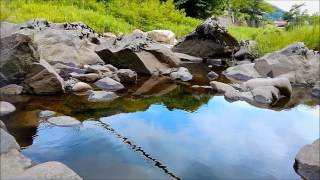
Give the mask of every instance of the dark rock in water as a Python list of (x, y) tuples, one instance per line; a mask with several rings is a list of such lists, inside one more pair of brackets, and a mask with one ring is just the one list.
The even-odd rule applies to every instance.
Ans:
[(22, 34), (13, 34), (13, 35), (1, 38), (0, 67), (2, 76), (0, 78), (0, 86), (6, 85), (12, 83), (19, 84), (23, 81), (25, 76), (34, 62), (39, 62), (39, 55), (37, 49), (37, 47), (30, 37)]
[(209, 79), (210, 80), (214, 80), (218, 78), (220, 76), (218, 74), (213, 71), (210, 71), (207, 76)]
[(295, 159), (295, 162), (294, 167), (298, 175), (299, 174), (303, 179), (310, 180), (315, 180), (319, 179), (320, 175), (320, 140), (318, 139), (311, 144), (306, 145), (300, 150)]
[(169, 67), (176, 66), (179, 64), (179, 58), (177, 58), (169, 48), (159, 43), (152, 41), (145, 33), (136, 31), (129, 35), (122, 37), (110, 39), (100, 45), (96, 49), (96, 53), (108, 64), (110, 64), (118, 68), (130, 69), (138, 73), (150, 75), (160, 71)]
[(173, 51), (188, 54), (194, 56), (206, 58), (213, 57), (226, 56), (230, 56), (231, 54), (239, 49), (239, 45), (236, 39), (229, 34), (227, 32), (218, 22), (218, 21), (213, 18), (209, 18), (204, 22), (197, 27), (193, 32), (188, 35), (174, 46)]
[(317, 81), (315, 85), (312, 90), (312, 95), (316, 97), (320, 97), (320, 81)]

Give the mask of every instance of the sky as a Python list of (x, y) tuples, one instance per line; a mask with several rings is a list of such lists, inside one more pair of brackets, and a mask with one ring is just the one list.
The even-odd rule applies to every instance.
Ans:
[(319, 13), (320, 1), (318, 0), (265, 0), (270, 3), (276, 6), (283, 10), (288, 11), (289, 11), (292, 6), (292, 5), (296, 4), (300, 4), (304, 3), (306, 5), (302, 7), (302, 10), (307, 10), (309, 15), (310, 14)]

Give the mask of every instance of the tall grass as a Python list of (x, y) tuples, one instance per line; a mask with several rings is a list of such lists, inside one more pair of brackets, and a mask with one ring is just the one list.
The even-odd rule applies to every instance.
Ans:
[(160, 3), (159, 0), (120, 0), (108, 0), (106, 4), (97, 2), (94, 0), (79, 1), (79, 0), (12, 0), (1, 0), (1, 10), (0, 17), (1, 21), (6, 21), (19, 23), (34, 18), (44, 18), (52, 22), (81, 21), (87, 24), (99, 32), (104, 32), (109, 31), (117, 33), (128, 33), (135, 29), (140, 29), (145, 31), (155, 29), (168, 29), (174, 31), (178, 37), (183, 36), (192, 30), (201, 21), (193, 18), (186, 17), (184, 12), (175, 9), (172, 0), (170, 0), (164, 3)]
[(261, 56), (267, 53), (275, 51), (283, 48), (290, 44), (297, 42), (304, 42), (308, 48), (313, 49), (320, 50), (320, 25), (306, 25), (304, 26), (298, 26), (291, 28), (288, 30), (282, 29), (278, 29), (272, 26), (268, 26), (264, 28), (237, 27), (233, 27), (229, 28), (229, 32), (239, 40), (243, 39), (244, 40), (255, 40), (257, 45), (255, 49), (257, 54)]

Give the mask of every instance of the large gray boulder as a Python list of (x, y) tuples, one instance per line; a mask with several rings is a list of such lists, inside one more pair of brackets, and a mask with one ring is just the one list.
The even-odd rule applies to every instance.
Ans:
[(38, 180), (56, 180), (81, 180), (83, 179), (72, 170), (65, 165), (59, 162), (52, 161), (44, 163), (40, 164), (39, 164), (28, 169), (21, 174), (21, 175), (13, 177), (15, 179), (19, 179)]
[(39, 62), (40, 57), (39, 56), (36, 45), (31, 38), (25, 35), (21, 34), (15, 34), (5, 37), (1, 37), (0, 65), (1, 72), (0, 81), (0, 86), (11, 84), (21, 84), (29, 70), (34, 63)]
[(98, 63), (103, 64), (103, 62), (96, 53), (92, 50), (96, 45), (91, 42), (98, 41), (95, 43), (99, 43), (99, 40), (97, 40), (97, 34), (88, 26), (80, 22), (68, 23), (50, 23), (44, 19), (33, 19), (21, 24), (1, 23), (1, 33), (1, 37), (5, 37), (10, 36), (15, 33), (23, 34), (31, 38), (38, 47), (40, 57), (48, 62), (52, 65), (58, 63), (66, 64), (67, 65), (80, 66), (86, 64), (96, 64)]
[(96, 48), (96, 52), (107, 64), (111, 64), (118, 68), (126, 69), (130, 69), (138, 73), (150, 75), (160, 71), (169, 67), (177, 66), (180, 61), (173, 53), (169, 48), (148, 38), (146, 34), (142, 32), (136, 31), (132, 33), (132, 34), (117, 38), (108, 39), (108, 40), (102, 43)]
[(0, 131), (0, 135), (1, 139), (0, 144), (0, 154), (6, 153), (13, 149), (20, 150), (20, 147), (12, 135), (11, 135), (5, 130), (1, 128)]
[(0, 168), (1, 174), (0, 172), (0, 177), (2, 180), (9, 179), (17, 179), (13, 177), (23, 173), (24, 171), (32, 165), (31, 162), (31, 160), (27, 158), (23, 155), (16, 149), (11, 149), (11, 150), (5, 153), (0, 154)]
[(303, 179), (310, 180), (315, 180), (319, 179), (320, 175), (320, 140), (318, 139), (311, 144), (310, 144), (303, 146), (298, 153), (295, 159), (295, 164), (294, 166), (296, 171)]
[(57, 73), (53, 67), (48, 64), (45, 60), (42, 59), (38, 62), (33, 64), (30, 68), (25, 78), (25, 82), (28, 87), (28, 91), (35, 94), (52, 94), (63, 93), (64, 91), (64, 81)]
[(87, 39), (81, 39), (77, 36), (74, 35), (74, 31), (64, 30), (60, 30), (52, 29), (48, 28), (48, 29), (40, 31), (34, 34), (34, 41), (38, 46), (41, 58), (47, 60), (51, 64), (61, 63), (67, 65), (79, 67), (85, 64), (103, 64), (103, 62), (97, 54), (90, 48), (91, 42)]
[(0, 116), (4, 116), (13, 112), (16, 110), (15, 106), (8, 102), (4, 101), (0, 101)]
[(221, 26), (215, 18), (209, 18), (201, 24), (192, 32), (180, 41), (174, 46), (173, 51), (188, 54), (193, 56), (206, 58), (220, 56), (230, 56), (234, 51), (238, 50), (239, 46), (238, 41), (227, 32), (224, 27)]
[(319, 60), (320, 56), (319, 53), (309, 49), (302, 43), (294, 43), (277, 52), (269, 53), (257, 59), (252, 63), (239, 65), (226, 69), (223, 73), (227, 78), (233, 81), (246, 81), (250, 79), (261, 77), (262, 78), (270, 77), (271, 78), (280, 77), (289, 79), (290, 82), (295, 85), (312, 86), (314, 85), (316, 81), (320, 80), (319, 73), (320, 62)]
[(111, 78), (107, 77), (106, 77), (102, 79), (101, 79), (94, 83), (97, 87), (103, 90), (111, 91), (115, 91), (123, 89), (124, 87), (121, 83), (116, 81)]

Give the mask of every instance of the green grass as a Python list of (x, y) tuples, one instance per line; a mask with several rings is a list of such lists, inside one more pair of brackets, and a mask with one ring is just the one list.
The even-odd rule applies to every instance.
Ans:
[[(173, 0), (169, 0), (164, 3), (160, 3), (159, 0), (107, 0), (106, 4), (100, 3), (95, 0), (16, 0), (0, 0), (0, 20), (9, 22), (20, 23), (33, 18), (43, 18), (53, 22), (69, 22), (80, 21), (87, 24), (98, 32), (113, 32), (117, 34), (128, 33), (135, 29), (139, 29), (146, 31), (156, 29), (165, 29), (172, 30), (176, 34), (178, 38), (184, 36), (193, 30), (202, 20), (186, 17), (185, 13), (174, 8)], [(227, 30), (238, 40), (244, 39), (255, 40), (257, 43), (257, 54), (261, 56), (266, 53), (278, 50), (292, 43), (300, 41), (305, 43), (311, 49), (320, 49), (319, 40), (319, 24), (312, 26), (295, 27), (288, 31), (279, 29), (269, 26), (262, 28), (238, 27), (231, 27)]]
[(261, 56), (267, 53), (275, 51), (283, 48), (290, 44), (297, 42), (304, 42), (308, 48), (313, 49), (320, 50), (320, 25), (314, 25), (310, 26), (304, 25), (306, 26), (300, 26), (294, 27), (288, 31), (283, 29), (278, 29), (274, 27), (270, 26), (263, 28), (238, 27), (233, 27), (229, 28), (229, 32), (235, 37), (239, 40), (243, 39), (246, 40), (255, 40), (257, 44), (256, 50), (258, 55)]
[(140, 29), (146, 31), (156, 29), (168, 29), (174, 31), (178, 37), (181, 37), (193, 30), (201, 21), (193, 18), (186, 17), (184, 12), (175, 9), (172, 1), (168, 1), (165, 3), (161, 3), (157, 0), (147, 0), (143, 1), (137, 0), (109, 0), (107, 4), (98, 3), (94, 0), (79, 1), (75, 0), (52, 0), (48, 1), (34, 0), (1, 0), (1, 10), (0, 17), (1, 21), (6, 21), (20, 23), (33, 18), (43, 18), (52, 22), (81, 21), (87, 24), (98, 32), (113, 32), (118, 34), (130, 32), (135, 29)]

